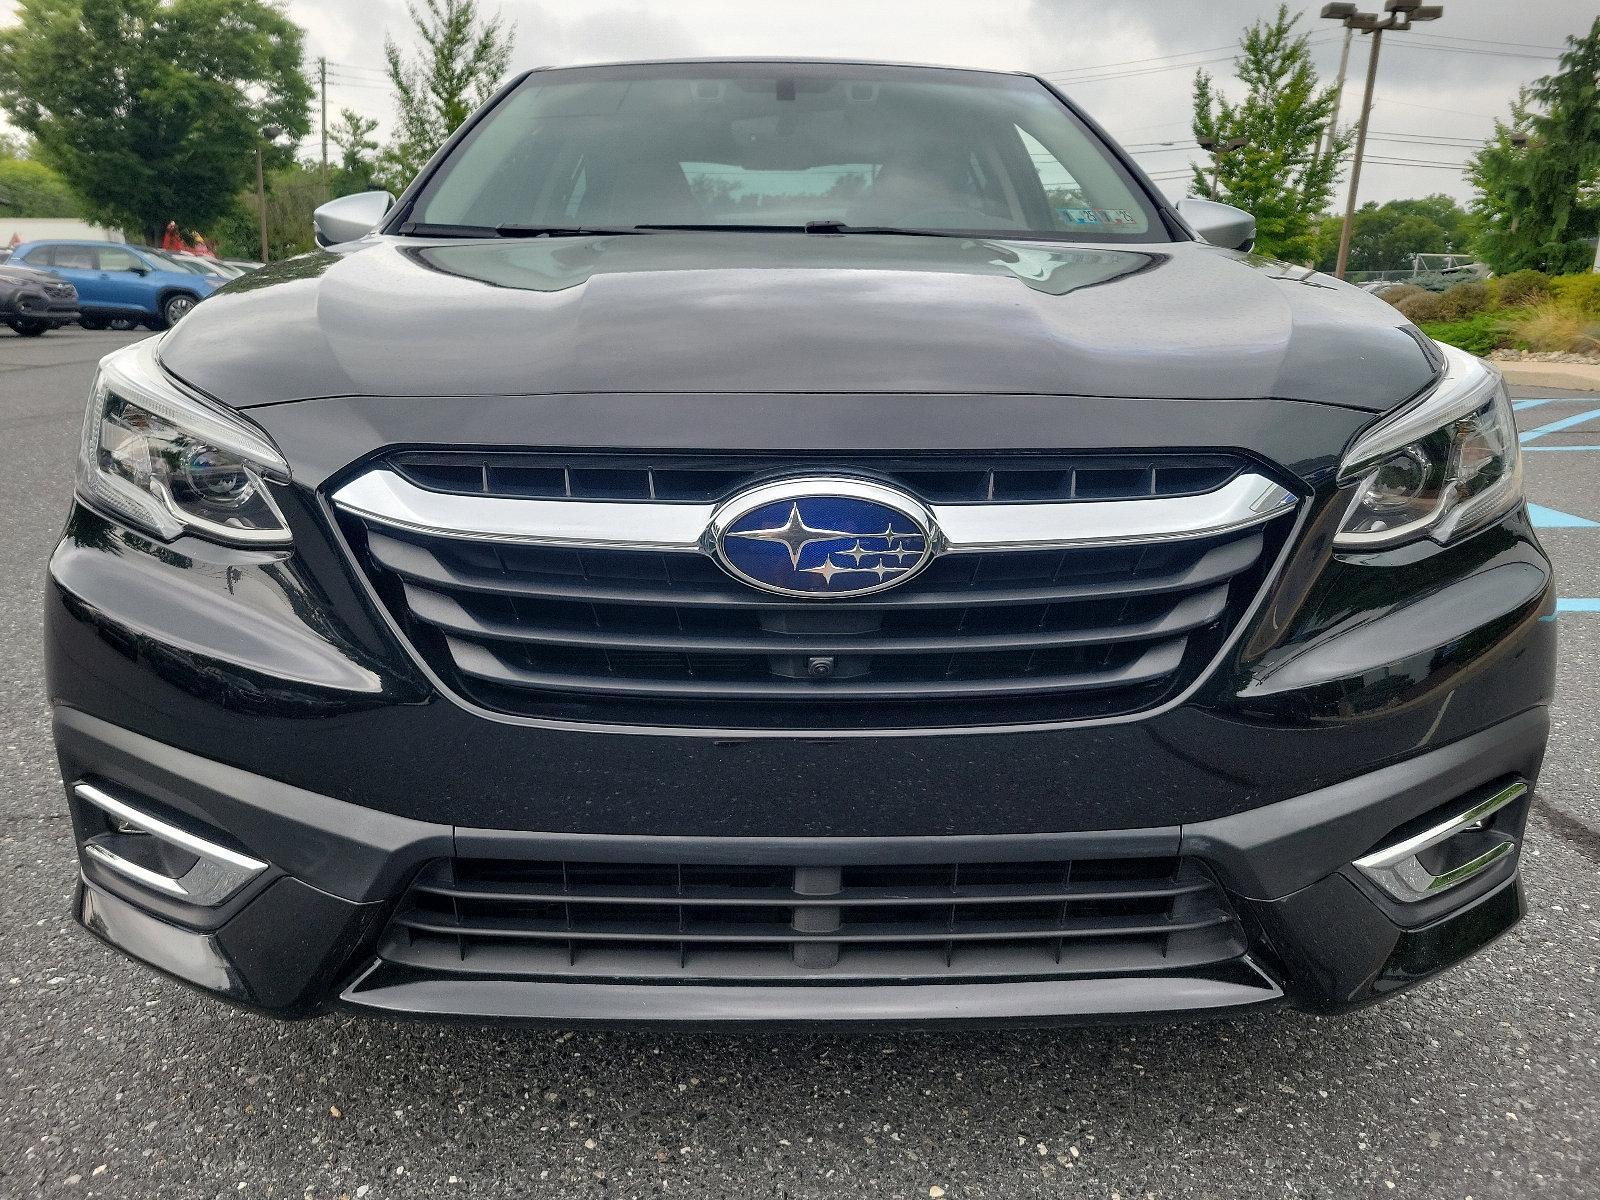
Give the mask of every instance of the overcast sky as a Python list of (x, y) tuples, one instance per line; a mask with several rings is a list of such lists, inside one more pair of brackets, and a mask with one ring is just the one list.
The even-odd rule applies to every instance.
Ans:
[[(1170, 195), (1183, 195), (1188, 177), (1178, 173), (1199, 154), (1190, 145), (1190, 94), (1196, 66), (1206, 66), (1232, 96), (1241, 90), (1231, 75), (1231, 52), (1244, 25), (1274, 9), (1273, 0), (649, 0), (506, 0), (497, 7), (517, 34), (512, 68), (656, 57), (749, 55), (862, 57), (1032, 71), (1051, 77), (1129, 147)], [(1444, 19), (1384, 39), (1361, 199), (1382, 200), (1444, 191), (1465, 201), (1471, 194), (1459, 168), (1523, 84), (1551, 71), (1567, 35), (1584, 31), (1598, 11), (1595, 0), (1446, 0)], [(389, 93), (381, 71), (384, 32), (409, 39), (404, 0), (289, 0), (285, 8), (307, 31), (307, 54), (330, 59), (329, 112), (348, 106), (382, 121), (390, 114)], [(1291, 10), (1303, 12), (1319, 70), (1332, 82), (1344, 33), (1338, 23), (1316, 19), (1323, 0), (1291, 0)], [(1342, 119), (1356, 120), (1370, 39), (1358, 35), (1352, 48)], [(15, 0), (0, 0), (0, 21), (16, 7)], [(1365, 0), (1365, 10), (1381, 9), (1383, 0)]]

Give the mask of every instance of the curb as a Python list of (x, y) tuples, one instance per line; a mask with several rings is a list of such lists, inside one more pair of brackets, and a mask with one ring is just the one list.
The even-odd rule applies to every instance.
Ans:
[(1600, 392), (1600, 366), (1577, 363), (1556, 363), (1491, 360), (1493, 366), (1499, 370), (1508, 384)]

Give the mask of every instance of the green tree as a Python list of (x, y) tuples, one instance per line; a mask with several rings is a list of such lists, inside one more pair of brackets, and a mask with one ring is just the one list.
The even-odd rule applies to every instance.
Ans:
[(78, 217), (82, 215), (82, 204), (59, 175), (43, 163), (19, 157), (0, 156), (0, 198), (6, 201), (5, 215), (13, 217)]
[(1595, 252), (1587, 242), (1600, 230), (1600, 209), (1586, 202), (1585, 188), (1600, 172), (1600, 18), (1595, 19), (1587, 35), (1570, 37), (1557, 74), (1541, 78), (1512, 105), (1509, 121), (1497, 121), (1494, 135), (1472, 161), (1467, 175), (1478, 191), (1473, 207), (1482, 222), (1476, 246), (1479, 255), (1498, 273), (1530, 268), (1558, 274), (1588, 270)]
[[(1470, 235), (1470, 216), (1454, 199), (1442, 193), (1418, 199), (1395, 200), (1382, 204), (1370, 201), (1357, 210), (1353, 226), (1349, 270), (1356, 272), (1391, 271), (1410, 268), (1412, 254), (1429, 253), (1467, 252)], [(1343, 218), (1331, 216), (1319, 219), (1316, 229), (1316, 266), (1330, 272), (1335, 264)]]
[(338, 122), (329, 128), (329, 136), (340, 151), (337, 173), (331, 185), (335, 196), (373, 189), (376, 168), (376, 154), (380, 144), (370, 136), (377, 130), (378, 122), (364, 117), (352, 109), (344, 108), (340, 113)]
[(238, 190), (252, 178), (259, 127), (272, 123), (296, 138), (307, 133), (311, 87), (301, 73), (302, 31), (266, 0), (21, 0), (16, 22), (0, 31), (0, 102), (17, 126), (33, 136), (39, 158), (57, 170), (83, 201), (91, 217), (152, 239), (169, 218), (186, 228), (204, 228), (229, 209)]
[(1389, 201), (1387, 207), (1398, 213), (1425, 217), (1445, 230), (1453, 243), (1448, 250), (1465, 252), (1474, 230), (1475, 222), (1470, 212), (1452, 197), (1441, 192), (1420, 198)]
[(1244, 31), (1235, 74), (1248, 91), (1237, 105), (1216, 91), (1211, 75), (1202, 69), (1195, 77), (1193, 130), (1197, 141), (1215, 140), (1220, 145), (1242, 138), (1242, 148), (1220, 154), (1215, 166), (1215, 188), (1211, 168), (1193, 164), (1195, 194), (1228, 202), (1253, 213), (1257, 221), (1257, 246), (1260, 252), (1299, 262), (1310, 261), (1315, 249), (1314, 217), (1329, 205), (1338, 174), (1338, 163), (1349, 143), (1349, 133), (1338, 134), (1319, 157), (1316, 152), (1317, 139), (1336, 113), (1335, 90), (1321, 87), (1310, 56), (1307, 35), (1296, 31), (1300, 18), (1281, 3), (1273, 19), (1256, 21)]
[[(312, 213), (325, 199), (319, 162), (308, 160), (267, 170), (265, 180), (268, 248), (271, 261), (276, 262), (314, 248)], [(208, 233), (225, 256), (254, 260), (260, 257), (260, 204), (253, 184), (238, 193), (228, 211), (211, 226)]]
[(393, 190), (403, 189), (459, 125), (491, 95), (508, 69), (515, 32), (503, 26), (499, 16), (481, 20), (475, 0), (421, 0), (421, 5), (408, 3), (408, 12), (421, 47), (415, 59), (409, 59), (391, 37), (384, 40), (387, 68), (398, 112), (395, 138), (384, 152), (380, 171)]

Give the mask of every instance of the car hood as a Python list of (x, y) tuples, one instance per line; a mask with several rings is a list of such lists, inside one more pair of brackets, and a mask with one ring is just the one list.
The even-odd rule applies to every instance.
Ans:
[(37, 286), (49, 284), (59, 284), (65, 281), (47, 272), (20, 266), (0, 265), (0, 282), (15, 284), (31, 284)]
[(331, 396), (449, 397), (643, 392), (1004, 394), (1195, 399), (1297, 399), (1382, 412), (1423, 389), (1436, 374), (1422, 339), (1392, 307), (1319, 273), (1195, 243), (1121, 249), (1024, 241), (878, 235), (684, 233), (434, 243), (383, 237), (274, 264), (228, 285), (187, 316), (162, 346), (162, 362), (175, 376), (236, 408)]

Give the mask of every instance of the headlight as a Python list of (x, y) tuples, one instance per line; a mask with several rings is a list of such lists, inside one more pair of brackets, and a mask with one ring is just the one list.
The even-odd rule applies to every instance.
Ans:
[(1476, 358), (1452, 347), (1441, 345), (1447, 363), (1444, 377), (1430, 393), (1361, 435), (1346, 455), (1339, 472), (1340, 483), (1357, 482), (1356, 492), (1335, 539), (1336, 549), (1368, 551), (1430, 537), (1441, 544), (1470, 534), (1522, 502), (1521, 460), (1515, 424), (1503, 383), (1498, 373)]
[(290, 543), (290, 532), (264, 481), (269, 477), (286, 483), (290, 475), (285, 460), (263, 435), (222, 408), (179, 387), (159, 368), (154, 337), (109, 355), (100, 364), (83, 427), (76, 486), (85, 502), (165, 541), (189, 532), (227, 543), (253, 546)]

